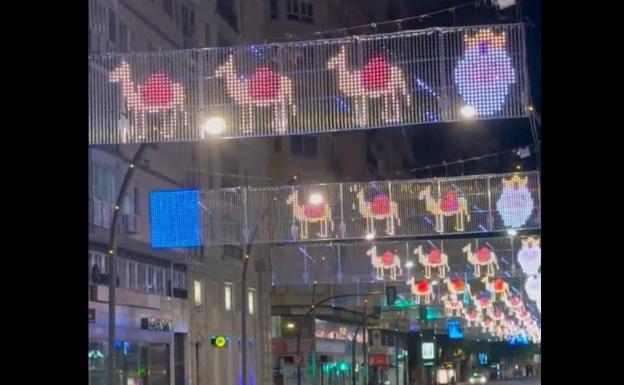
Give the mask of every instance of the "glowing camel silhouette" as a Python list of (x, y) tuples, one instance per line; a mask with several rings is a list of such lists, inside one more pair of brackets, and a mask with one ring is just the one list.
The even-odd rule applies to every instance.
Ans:
[(419, 263), (425, 267), (425, 278), (431, 278), (431, 268), (438, 268), (438, 276), (443, 279), (446, 275), (446, 270), (450, 270), (448, 263), (448, 256), (436, 248), (434, 249), (426, 255), (423, 252), (422, 246), (419, 246), (414, 249), (414, 254), (418, 256)]
[(444, 218), (450, 216), (455, 216), (455, 231), (464, 231), (464, 220), (470, 221), (470, 214), (468, 210), (467, 200), (463, 197), (458, 197), (454, 191), (449, 191), (440, 199), (433, 199), (431, 191), (431, 186), (427, 186), (419, 195), (420, 200), (425, 200), (426, 210), (435, 216), (436, 224), (436, 232), (440, 233), (444, 233)]
[(292, 205), (293, 215), (300, 223), (300, 233), (299, 235), (301, 239), (307, 239), (309, 235), (308, 230), (309, 223), (319, 223), (319, 231), (316, 236), (323, 238), (328, 237), (330, 225), (333, 232), (334, 228), (334, 224), (332, 217), (330, 205), (322, 202), (299, 205), (297, 192), (292, 192), (287, 199), (287, 204)]
[(371, 257), (371, 265), (375, 268), (376, 274), (376, 279), (381, 280), (384, 278), (384, 270), (390, 270), (390, 280), (396, 280), (397, 273), (402, 274), (401, 262), (399, 256), (389, 251), (385, 251), (381, 256), (378, 256), (376, 246), (372, 246), (372, 248), (368, 250), (366, 254)]

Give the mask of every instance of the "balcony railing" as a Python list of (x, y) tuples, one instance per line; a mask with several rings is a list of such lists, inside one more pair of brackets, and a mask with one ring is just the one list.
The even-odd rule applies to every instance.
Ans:
[[(440, 28), (356, 37), (238, 47), (196, 49), (159, 52), (95, 55), (90, 56), (89, 95), (89, 143), (94, 144), (201, 140), (206, 134), (206, 121), (213, 116), (224, 119), (225, 125), (219, 135), (226, 138), (269, 136), (329, 132), (364, 128), (455, 121), (468, 117), (475, 119), (493, 119), (527, 117), (529, 108), (524, 29), (522, 24)], [(230, 8), (218, 6), (219, 11), (228, 21)]]
[(541, 210), (539, 175), (536, 171), (512, 174), (483, 175), (448, 178), (357, 183), (343, 183), (291, 186), (234, 188), (206, 191), (201, 194), (203, 237), (206, 246), (213, 244), (277, 243), (361, 239), (386, 239), (441, 236), (456, 234), (478, 234), (516, 229), (539, 229), (541, 225)]

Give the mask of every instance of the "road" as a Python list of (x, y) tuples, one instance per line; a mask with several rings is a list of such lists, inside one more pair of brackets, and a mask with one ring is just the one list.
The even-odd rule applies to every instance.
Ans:
[(491, 380), (487, 382), (487, 384), (492, 385), (541, 385), (541, 378), (539, 377), (535, 377), (526, 379), (506, 380), (505, 381), (499, 380)]

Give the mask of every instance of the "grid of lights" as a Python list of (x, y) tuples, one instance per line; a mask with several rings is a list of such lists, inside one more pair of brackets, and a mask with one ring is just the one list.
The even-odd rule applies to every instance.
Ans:
[(522, 227), (531, 215), (534, 208), (534, 202), (528, 187), (528, 179), (515, 175), (511, 178), (502, 180), (502, 191), (500, 196), (496, 203), (497, 210), (503, 220), (505, 226), (513, 228)]
[[(538, 172), (525, 173), (417, 180), (327, 184), (273, 187), (233, 188), (201, 192), (202, 209), (210, 216), (211, 231), (205, 233), (210, 244), (228, 244), (242, 243), (255, 227), (254, 243), (352, 239), (378, 241), (385, 238), (456, 234), (469, 234), (510, 230), (506, 215), (522, 219), (516, 224), (514, 236), (527, 229), (540, 228), (540, 210)], [(433, 247), (424, 246), (422, 251), (413, 250), (412, 260), (428, 269), (428, 275), (444, 278), (448, 269), (445, 265), (445, 256)], [(483, 271), (491, 276), (497, 268), (496, 260), (487, 249), (480, 248), (468, 250), (476, 275)], [(508, 193), (507, 182), (514, 186), (515, 181), (523, 181), (522, 189), (511, 187), (513, 194), (526, 194), (527, 199), (514, 199), (511, 206), (506, 205)]]
[(200, 206), (200, 198), (198, 190), (170, 190), (166, 191), (152, 191), (150, 194), (150, 222), (151, 242), (152, 248), (156, 249), (167, 248), (180, 248), (197, 247), (201, 245)]
[(261, 45), (233, 48), (212, 48), (163, 52), (90, 55), (89, 94), (89, 144), (103, 144), (201, 140), (204, 136), (207, 117), (220, 116), (226, 124), (219, 124), (218, 137), (229, 138), (314, 133), (374, 127), (453, 121), (469, 117), (478, 119), (528, 117), (528, 83), (524, 77), (525, 55), (522, 23), (481, 27), (440, 28), (306, 42)]
[(474, 36), (466, 35), (464, 42), (464, 56), (458, 63), (454, 73), (455, 80), (465, 105), (462, 111), (464, 115), (473, 115), (490, 116), (499, 112), (503, 107), (511, 85), (516, 81), (516, 75), (510, 58), (507, 53), (507, 39), (504, 32), (497, 34), (490, 29), (481, 29)]

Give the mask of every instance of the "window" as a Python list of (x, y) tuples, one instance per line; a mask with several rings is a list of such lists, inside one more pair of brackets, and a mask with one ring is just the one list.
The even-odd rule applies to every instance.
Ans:
[(210, 25), (206, 23), (205, 26), (205, 39), (204, 46), (206, 46), (206, 47), (211, 45), (211, 40)]
[(217, 0), (216, 8), (217, 12), (224, 20), (234, 31), (238, 32), (238, 20), (237, 13), (235, 7), (234, 0)]
[(224, 289), (224, 302), (225, 310), (227, 311), (231, 311), (232, 309), (232, 304), (233, 284), (230, 282), (225, 282)]
[(281, 323), (282, 317), (280, 316), (272, 316), (271, 319), (271, 337), (274, 338), (281, 338), (282, 332), (281, 334), (282, 327)]
[(129, 35), (127, 26), (126, 26), (121, 22), (119, 22), (119, 32), (118, 36), (119, 38), (118, 47), (118, 51), (121, 52), (127, 52), (129, 48)]
[(293, 0), (289, 0), (287, 3), (287, 19), (292, 20), (300, 21), (311, 24), (314, 23), (314, 5), (309, 2)]
[(174, 269), (173, 274), (173, 287), (176, 289), (186, 290), (186, 279), (185, 272), (181, 271), (175, 271)]
[(147, 266), (147, 278), (145, 284), (145, 291), (148, 293), (154, 293), (155, 289), (154, 280), (155, 282), (155, 268), (152, 266)]
[(270, 0), (270, 6), (269, 13), (270, 19), (277, 19), (279, 15), (278, 11), (278, 7), (277, 0)]
[(165, 12), (166, 13), (171, 17), (173, 18), (174, 14), (174, 6), (173, 1), (175, 0), (164, 0), (163, 3), (163, 8)]
[(93, 170), (94, 193), (94, 197), (102, 201), (111, 203), (115, 200), (114, 187), (114, 173), (110, 168), (94, 163)]
[(138, 214), (138, 202), (139, 204), (138, 195), (138, 188), (134, 187), (131, 192), (128, 196), (124, 197), (122, 204), (122, 214), (127, 215), (131, 215)]
[(193, 283), (193, 293), (194, 303), (196, 306), (200, 306), (203, 304), (202, 291), (203, 286), (201, 280), (194, 280)]
[(116, 15), (113, 9), (109, 9), (108, 12), (108, 38), (111, 43), (116, 43), (117, 31)]
[(137, 263), (133, 261), (129, 261), (128, 264), (129, 285), (128, 289), (133, 290), (137, 290)]
[(155, 283), (156, 290), (156, 294), (163, 295), (170, 295), (170, 293), (165, 293), (164, 276), (164, 269), (160, 268), (156, 268), (155, 277), (156, 282)]
[(278, 138), (273, 139), (273, 151), (275, 154), (279, 154), (281, 151), (281, 138), (278, 137)]
[(311, 158), (316, 157), (317, 153), (317, 138), (313, 136), (291, 136), (291, 154)]
[(254, 315), (255, 311), (255, 304), (256, 292), (254, 288), (249, 288), (248, 295), (248, 307), (249, 313), (250, 315)]
[(183, 36), (188, 37), (193, 37), (195, 33), (195, 25), (194, 12), (190, 8), (183, 4), (181, 6), (182, 30)]

